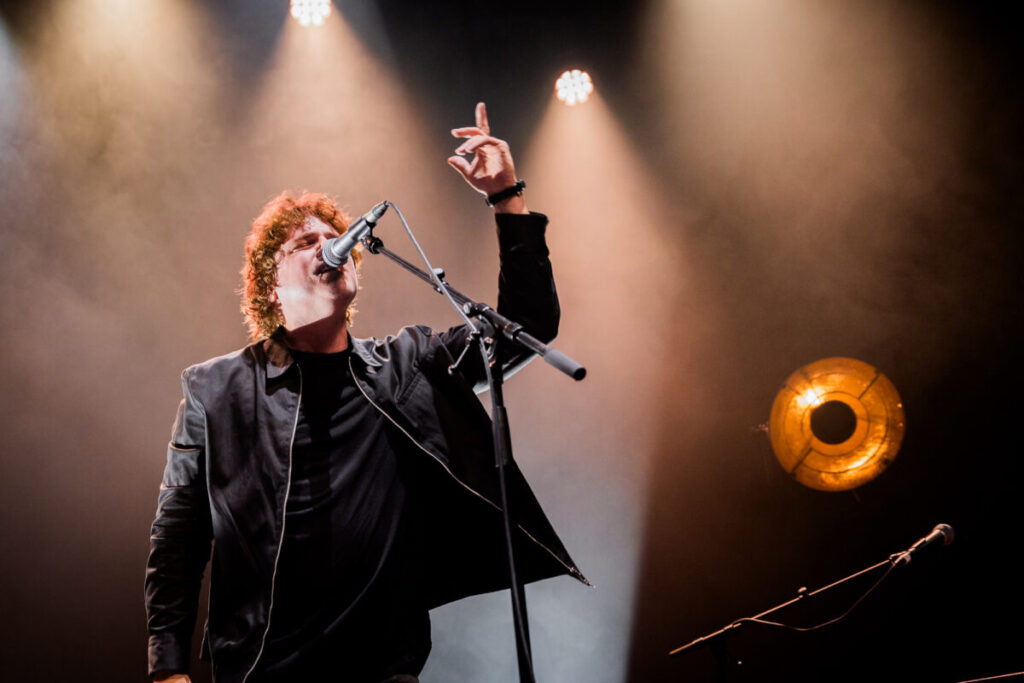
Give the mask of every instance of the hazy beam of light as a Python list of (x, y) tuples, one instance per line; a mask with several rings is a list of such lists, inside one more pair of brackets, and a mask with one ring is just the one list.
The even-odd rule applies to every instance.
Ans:
[[(926, 50), (928, 25), (911, 7), (868, 3), (819, 3), (807, 0), (713, 2), (666, 0), (650, 5), (645, 31), (648, 38), (642, 62), (653, 80), (665, 129), (673, 132), (667, 142), (689, 158), (713, 192), (742, 194), (737, 199), (761, 212), (799, 209), (787, 232), (764, 237), (771, 240), (806, 240), (840, 213), (852, 211), (881, 192), (897, 193), (910, 200), (927, 192), (937, 168), (945, 167), (956, 151), (956, 121), (960, 115), (937, 97), (942, 91), (941, 78), (927, 75), (936, 58)], [(925, 97), (939, 105), (927, 119), (909, 106), (914, 97)], [(916, 144), (938, 132), (949, 144)]]
[[(583, 106), (569, 109), (553, 98), (521, 164), (530, 206), (550, 214), (553, 220), (548, 233), (563, 309), (559, 345), (588, 366), (588, 376), (581, 385), (567, 388), (556, 372), (541, 377), (546, 395), (571, 408), (553, 411), (549, 406), (536, 408), (547, 413), (546, 442), (528, 443), (563, 461), (563, 486), (571, 486), (577, 495), (568, 495), (549, 512), (569, 539), (584, 573), (590, 572), (601, 589), (596, 593), (569, 590), (564, 586), (538, 609), (560, 613), (551, 618), (561, 631), (581, 634), (562, 646), (569, 652), (547, 653), (538, 645), (534, 653), (558, 672), (558, 663), (588, 658), (602, 681), (622, 681), (634, 608), (632, 604), (651, 458), (655, 449), (659, 421), (689, 399), (677, 386), (667, 407), (663, 399), (664, 368), (692, 362), (690, 341), (666, 334), (683, 317), (697, 334), (703, 323), (679, 305), (679, 293), (688, 287), (689, 267), (671, 246), (683, 226), (667, 224), (663, 188), (626, 137), (599, 93)], [(571, 680), (573, 670), (565, 663), (561, 679)]]
[[(207, 17), (193, 5), (164, 0), (141, 4), (87, 0), (66, 0), (54, 4), (36, 40), (24, 50), (25, 67), (32, 83), (35, 111), (32, 121), (23, 121), (20, 151), (34, 177), (26, 177), (20, 189), (22, 203), (34, 196), (47, 209), (17, 224), (30, 248), (36, 248), (38, 224), (47, 224), (53, 243), (39, 245), (52, 259), (67, 252), (86, 272), (62, 269), (53, 276), (74, 279), (74, 286), (103, 306), (132, 308), (133, 314), (156, 320), (163, 316), (203, 316), (192, 307), (192, 297), (171, 294), (163, 288), (187, 287), (181, 276), (183, 263), (199, 272), (216, 251), (217, 235), (208, 225), (218, 212), (209, 209), (211, 198), (219, 202), (224, 193), (203, 179), (199, 169), (210, 169), (222, 182), (232, 174), (224, 168), (226, 156), (219, 149), (230, 141), (218, 133), (231, 124), (224, 121), (221, 81), (225, 74), (220, 43), (211, 40)], [(137, 318), (130, 328), (137, 335), (147, 326)], [(167, 343), (166, 335), (154, 333), (154, 344)], [(184, 226), (201, 232), (202, 242), (194, 238)], [(225, 286), (228, 292), (236, 286), (229, 272)], [(238, 244), (232, 239), (230, 254), (238, 254)]]
[[(340, 12), (333, 12), (317, 30), (307, 30), (289, 19), (282, 28), (280, 41), (240, 127), (239, 166), (245, 169), (246, 191), (254, 214), (262, 203), (282, 190), (324, 192), (335, 197), (350, 214), (361, 214), (384, 198), (398, 204), (429, 252), (435, 254), (450, 241), (430, 239), (443, 236), (447, 223), (462, 221), (469, 190), (444, 161), (457, 143), (447, 130), (425, 130), (416, 106), (387, 67), (374, 58)], [(398, 275), (379, 259), (369, 259), (363, 265), (364, 277), (357, 307), (367, 313), (356, 318), (359, 335), (391, 333), (393, 329), (374, 328), (375, 321), (401, 319), (408, 323), (410, 295), (431, 302), (429, 289), (421, 293), (414, 282)], [(390, 215), (377, 230), (391, 247), (401, 249), (407, 242)], [(426, 307), (445, 317), (416, 321), (439, 325), (450, 320), (441, 300)], [(452, 122), (452, 127), (472, 122), (472, 111), (467, 111), (465, 120)], [(492, 252), (489, 234), (477, 240)]]
[[(414, 171), (411, 166), (431, 157), (426, 148), (428, 133), (421, 128), (413, 103), (401, 90), (394, 76), (372, 57), (339, 13), (333, 13), (318, 30), (304, 30), (291, 20), (283, 27), (281, 39), (245, 122), (244, 134), (267, 178), (268, 185), (298, 183), (323, 190), (334, 188), (342, 193), (344, 201), (360, 200), (372, 202), (391, 188), (388, 182)], [(427, 186), (419, 189), (420, 202), (431, 192)], [(359, 203), (351, 208), (362, 213)]]
[[(66, 267), (48, 270), (50, 277), (64, 280), (96, 306), (124, 312), (125, 330), (110, 330), (111, 334), (139, 335), (146, 327), (146, 320), (186, 314), (188, 298), (159, 291), (157, 282), (181, 282), (182, 263), (197, 269), (202, 260), (180, 227), (189, 221), (174, 212), (184, 211), (194, 225), (199, 214), (196, 169), (209, 166), (216, 124), (218, 61), (201, 14), (189, 5), (166, 0), (144, 3), (65, 0), (49, 7), (37, 33), (22, 49), (23, 68), (31, 84), (26, 105), (32, 112), (19, 115), (15, 147), (17, 165), (4, 158), (5, 171), (19, 175), (4, 191), (18, 198), (8, 209), (9, 217), (30, 204), (37, 206), (32, 214), (14, 219), (9, 228), (17, 234), (21, 256), (14, 272), (37, 278), (42, 264), (67, 256)], [(50, 306), (30, 306), (22, 323), (52, 324), (45, 313)], [(154, 335), (153, 344), (163, 344), (165, 335)], [(94, 350), (101, 354), (110, 349), (101, 345)], [(32, 340), (32, 335), (20, 335), (18, 340)]]
[[(950, 278), (936, 279), (922, 252), (957, 263), (957, 253), (935, 253), (942, 240), (936, 232), (935, 208), (950, 200), (950, 187), (966, 187), (961, 158), (971, 141), (964, 122), (972, 106), (958, 91), (971, 77), (958, 72), (961, 58), (944, 43), (925, 7), (909, 3), (823, 3), (806, 0), (707, 2), (692, 0), (665, 0), (650, 4), (643, 31), (647, 39), (636, 70), (651, 79), (649, 91), (659, 93), (652, 114), (660, 142), (678, 158), (685, 177), (700, 186), (700, 203), (737, 225), (732, 244), (711, 244), (722, 253), (747, 254), (752, 268), (742, 271), (774, 280), (779, 298), (805, 301), (801, 323), (817, 330), (878, 330), (879, 343), (892, 344), (895, 327), (909, 312), (895, 305), (894, 290), (925, 293), (911, 308), (923, 321), (964, 305)], [(918, 355), (919, 361), (942, 363), (942, 353)], [(725, 293), (720, 305), (743, 306)], [(933, 351), (954, 347), (938, 338)]]
[[(84, 669), (121, 671), (114, 678), (133, 678), (122, 670), (143, 666), (120, 663), (119, 648), (144, 648), (145, 634), (139, 586), (147, 525), (153, 511), (171, 417), (180, 395), (177, 379), (181, 366), (202, 358), (196, 344), (202, 316), (195, 302), (206, 301), (204, 254), (195, 233), (212, 221), (197, 192), (203, 170), (208, 191), (217, 185), (214, 112), (218, 109), (216, 42), (209, 40), (195, 3), (60, 0), (41, 4), (36, 25), (19, 36), (17, 57), (11, 54), (5, 27), (0, 29), (0, 72), (3, 152), (0, 156), (3, 243), (0, 249), (0, 322), (4, 332), (2, 426), (8, 446), (2, 456), (2, 479), (17, 490), (1, 511), (17, 536), (9, 541), (28, 549), (8, 566), (19, 585), (49, 586), (47, 597), (35, 595), (24, 611), (12, 612), (5, 642), (24, 652), (45, 639)], [(83, 645), (69, 631), (54, 624), (89, 622), (109, 636)], [(66, 657), (33, 659), (34, 677), (56, 679)], [(230, 270), (223, 289), (230, 294), (236, 279)]]

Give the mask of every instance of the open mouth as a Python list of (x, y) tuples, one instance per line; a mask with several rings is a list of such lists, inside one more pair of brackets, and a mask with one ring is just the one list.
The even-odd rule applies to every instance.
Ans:
[(316, 276), (322, 275), (327, 272), (336, 271), (336, 269), (332, 267), (325, 263), (322, 263), (314, 272)]

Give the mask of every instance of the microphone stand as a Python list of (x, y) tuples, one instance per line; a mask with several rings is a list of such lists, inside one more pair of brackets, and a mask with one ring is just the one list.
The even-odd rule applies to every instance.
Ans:
[(675, 657), (700, 644), (717, 639), (730, 631), (738, 628), (745, 622), (751, 622), (755, 623), (759, 620), (807, 598), (815, 596), (881, 567), (888, 564), (894, 567), (898, 565), (899, 558), (898, 554), (823, 587), (810, 592), (804, 587), (799, 588), (796, 597), (762, 612), (752, 617), (741, 618), (718, 630), (694, 640), (669, 652), (669, 656)]
[[(466, 314), (486, 321), (502, 332), (506, 339), (541, 357), (544, 361), (575, 380), (582, 380), (586, 374), (586, 368), (556, 349), (545, 344), (525, 331), (522, 326), (499, 313), (486, 304), (474, 301), (451, 286), (445, 279), (445, 271), (441, 268), (435, 268), (435, 273), (445, 289), (457, 303), (461, 305)], [(438, 294), (443, 292), (431, 275), (385, 247), (383, 241), (370, 232), (363, 241), (368, 251), (384, 256), (430, 285)]]
[[(675, 657), (703, 643), (709, 643), (721, 666), (727, 666), (725, 651), (721, 636), (739, 627), (746, 622), (786, 628), (797, 631), (811, 631), (837, 622), (845, 617), (885, 579), (894, 568), (909, 563), (914, 555), (922, 549), (934, 542), (941, 536), (946, 544), (952, 543), (953, 529), (949, 525), (940, 524), (927, 536), (921, 539), (908, 549), (891, 555), (886, 559), (825, 586), (810, 592), (804, 587), (799, 588), (796, 597), (751, 617), (740, 618), (720, 629), (690, 642), (669, 652), (669, 657)], [(777, 622), (763, 620), (767, 616), (805, 599), (823, 593), (885, 565), (889, 565), (881, 577), (848, 608), (838, 616), (816, 625), (808, 627), (796, 627)]]
[[(535, 683), (524, 586), (517, 574), (513, 548), (512, 524), (506, 487), (506, 467), (512, 460), (512, 448), (509, 423), (503, 397), (503, 374), (500, 367), (494, 370), (484, 340), (493, 339), (490, 355), (496, 357), (499, 345), (503, 343), (512, 343), (542, 357), (546, 362), (577, 381), (583, 379), (587, 370), (574, 360), (524, 331), (522, 326), (499, 313), (487, 305), (473, 300), (452, 287), (444, 278), (444, 269), (434, 268), (434, 277), (386, 248), (382, 240), (372, 234), (372, 229), (362, 242), (371, 253), (385, 256), (390, 260), (429, 284), (436, 291), (443, 294), (441, 287), (461, 306), (465, 314), (478, 319), (479, 329), (471, 334), (470, 343), (448, 371), (453, 371), (466, 355), (469, 347), (474, 341), (478, 342), (486, 369), (492, 404), (492, 432), (509, 568), (510, 584), (520, 683)], [(496, 334), (499, 330), (504, 340)]]

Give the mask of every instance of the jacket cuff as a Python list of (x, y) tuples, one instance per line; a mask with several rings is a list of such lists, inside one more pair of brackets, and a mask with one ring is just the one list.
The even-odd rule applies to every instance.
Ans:
[(499, 248), (502, 253), (522, 252), (539, 254), (547, 256), (548, 252), (544, 236), (548, 218), (543, 214), (532, 212), (528, 214), (499, 213), (495, 215), (498, 228), (498, 236)]
[(175, 633), (166, 632), (149, 635), (148, 646), (148, 673), (150, 677), (159, 672), (171, 672), (188, 673), (190, 666), (189, 642), (183, 643)]

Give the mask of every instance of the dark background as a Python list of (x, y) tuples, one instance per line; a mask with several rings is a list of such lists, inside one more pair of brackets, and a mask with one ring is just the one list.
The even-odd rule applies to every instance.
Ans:
[[(1001, 9), (965, 3), (785, 2), (478, 3), (336, 2), (327, 26), (303, 30), (287, 17), (287, 3), (63, 0), (0, 4), (0, 286), (2, 290), (2, 538), (0, 663), (6, 680), (144, 680), (143, 564), (181, 368), (246, 344), (235, 295), (243, 235), (262, 203), (284, 188), (328, 191), (357, 213), (386, 196), (402, 208), (428, 251), (461, 290), (493, 298), (495, 253), (487, 209), (443, 163), (453, 146), (447, 129), (470, 122), (475, 101), (487, 101), (494, 133), (511, 141), (530, 206), (551, 216), (549, 239), (565, 312), (558, 346), (588, 365), (590, 376), (578, 385), (535, 363), (507, 387), (517, 457), (564, 541), (596, 590), (559, 578), (528, 589), (539, 681), (785, 680), (789, 681), (960, 680), (1024, 670), (1019, 619), (1024, 600), (1015, 548), (1020, 522), (1020, 286), (1022, 198), (1018, 22)], [(884, 371), (902, 395), (908, 429), (899, 457), (878, 479), (848, 493), (814, 492), (791, 479), (776, 463), (764, 428), (775, 394), (794, 369), (831, 355), (858, 358)], [(671, 648), (886, 558), (941, 523), (953, 525), (957, 540), (897, 570), (843, 622), (809, 634), (746, 625), (722, 643), (669, 660)], [(470, 599), (433, 613), (435, 647), (423, 681), (514, 681), (514, 650), (505, 594)], [(409, 322), (453, 323), (443, 302), (385, 263), (367, 259), (355, 335), (384, 335)], [(553, 79), (572, 66), (589, 69), (598, 89), (592, 101), (571, 110), (552, 100)], [(840, 614), (866, 582), (783, 614), (801, 626)], [(388, 244), (407, 252), (398, 223), (390, 218)]]

